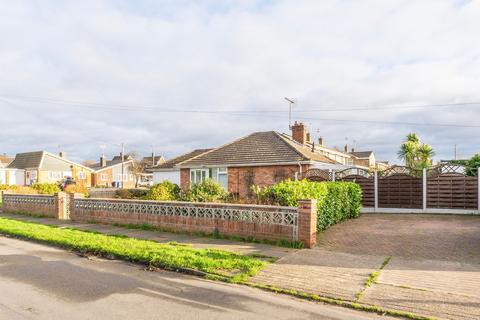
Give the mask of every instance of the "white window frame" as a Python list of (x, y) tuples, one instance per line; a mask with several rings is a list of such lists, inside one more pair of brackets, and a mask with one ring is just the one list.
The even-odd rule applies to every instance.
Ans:
[(228, 189), (228, 169), (226, 168), (217, 168), (216, 182), (220, 183), (220, 177), (221, 175), (225, 175), (227, 179), (227, 182), (226, 189)]
[(123, 181), (129, 181), (129, 177), (128, 173), (124, 173), (123, 176)]
[(62, 173), (57, 171), (50, 171), (49, 170), (48, 175), (49, 180), (58, 180), (62, 179)]
[(81, 180), (86, 180), (87, 176), (85, 172), (81, 171), (78, 173), (78, 179)]
[[(200, 183), (203, 181), (204, 181), (209, 178), (209, 170), (207, 169), (190, 169), (190, 183), (193, 184)], [(193, 175), (193, 180), (192, 177), (192, 173)]]
[(108, 174), (102, 173), (100, 177), (100, 180), (103, 181), (108, 181)]

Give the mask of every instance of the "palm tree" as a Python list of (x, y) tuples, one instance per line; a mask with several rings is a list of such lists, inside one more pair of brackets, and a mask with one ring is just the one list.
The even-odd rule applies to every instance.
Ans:
[(402, 160), (403, 160), (406, 166), (410, 168), (414, 167), (416, 161), (417, 147), (416, 143), (415, 143), (411, 141), (406, 141), (400, 146), (400, 150), (398, 152), (398, 157)]
[(417, 149), (417, 154), (418, 160), (417, 167), (420, 169), (427, 168), (431, 166), (432, 162), (432, 158), (435, 154), (434, 150), (433, 149), (430, 145), (426, 144), (421, 144)]
[(400, 149), (397, 154), (398, 154), (399, 159), (404, 160), (405, 166), (411, 169), (421, 169), (430, 167), (432, 163), (432, 158), (435, 154), (431, 146), (427, 144), (421, 143), (419, 137), (414, 133), (410, 133), (406, 136), (406, 140), (401, 144)]

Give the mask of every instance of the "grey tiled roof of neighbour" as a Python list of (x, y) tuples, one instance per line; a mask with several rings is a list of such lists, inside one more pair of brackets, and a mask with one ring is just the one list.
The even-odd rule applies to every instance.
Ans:
[(353, 152), (349, 153), (352, 154), (352, 155), (358, 158), (366, 158), (370, 157), (370, 155), (374, 152), (372, 151), (359, 151), (357, 152)]
[(312, 152), (310, 148), (302, 145), (274, 131), (268, 131), (266, 132), (256, 132), (227, 144), (214, 149), (190, 160), (181, 163), (179, 167), (187, 167), (223, 165), (244, 165), (267, 164), (294, 163), (310, 160), (327, 163), (336, 163), (336, 162), (316, 152)]
[(42, 158), (43, 158), (44, 151), (34, 151), (36, 152), (32, 152), (20, 153), (16, 155), (14, 160), (8, 165), (8, 168), (24, 169), (31, 168), (37, 168), (40, 166)]
[(159, 165), (152, 168), (153, 172), (154, 171), (158, 169), (171, 169), (175, 167), (177, 165), (190, 159), (200, 155), (213, 149), (197, 149), (190, 152), (171, 159), (162, 164)]

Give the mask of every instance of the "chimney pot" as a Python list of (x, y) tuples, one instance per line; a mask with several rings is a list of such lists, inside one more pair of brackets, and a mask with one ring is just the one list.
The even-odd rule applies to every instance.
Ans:
[(60, 151), (59, 153), (59, 157), (66, 159), (67, 157), (66, 152), (64, 151)]
[(306, 142), (310, 143), (311, 141), (311, 136), (309, 132), (307, 132), (306, 135)]
[(100, 158), (100, 163), (101, 167), (106, 167), (107, 165), (107, 161), (105, 156), (103, 154)]
[(344, 152), (347, 153), (348, 153), (348, 144), (345, 144), (344, 148)]
[(324, 137), (319, 137), (319, 145), (322, 146), (323, 146), (323, 141), (324, 143), (323, 138)]
[(303, 123), (295, 121), (295, 123), (292, 127), (292, 139), (297, 142), (303, 145), (308, 141), (307, 138), (307, 129), (305, 125)]

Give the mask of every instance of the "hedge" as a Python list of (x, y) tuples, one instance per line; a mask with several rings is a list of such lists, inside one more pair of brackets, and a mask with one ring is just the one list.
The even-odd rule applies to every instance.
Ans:
[(360, 215), (361, 199), (361, 189), (356, 183), (350, 182), (311, 182), (307, 180), (294, 181), (290, 180), (286, 180), (269, 187), (254, 190), (258, 197), (260, 203), (264, 203), (288, 206), (298, 206), (298, 201), (302, 199), (317, 199), (317, 231), (324, 230), (333, 225), (346, 219), (355, 218)]

